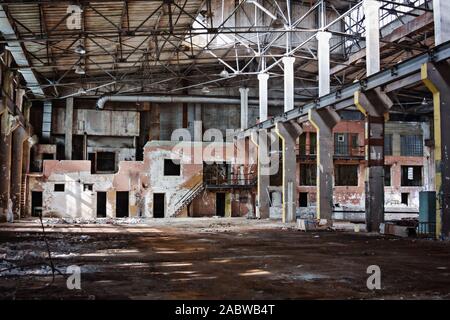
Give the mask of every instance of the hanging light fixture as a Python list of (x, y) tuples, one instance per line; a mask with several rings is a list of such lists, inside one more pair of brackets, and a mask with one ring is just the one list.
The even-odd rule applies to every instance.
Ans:
[(204, 93), (210, 93), (210, 89), (206, 86), (204, 86), (201, 91)]
[(80, 44), (82, 43), (78, 44), (76, 48), (75, 47), (74, 52), (78, 54), (83, 55), (86, 53), (86, 50), (82, 44)]
[(82, 75), (85, 74), (85, 69), (80, 65), (82, 64), (77, 64), (75, 69), (75, 73), (78, 74)]
[(225, 69), (220, 72), (220, 76), (223, 78), (228, 78), (229, 76), (229, 72)]

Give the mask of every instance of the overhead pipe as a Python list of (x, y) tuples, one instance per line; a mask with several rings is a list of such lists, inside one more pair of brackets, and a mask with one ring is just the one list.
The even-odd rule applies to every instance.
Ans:
[[(218, 97), (200, 96), (185, 96), (181, 95), (163, 96), (126, 96), (109, 95), (101, 97), (97, 101), (97, 109), (103, 109), (106, 102), (110, 101), (117, 102), (142, 102), (165, 103), (194, 103), (213, 104), (217, 104), (240, 105), (241, 102), (239, 98)], [(268, 104), (272, 106), (277, 106), (284, 107), (284, 100), (280, 99), (271, 99), (273, 100), (268, 100)], [(259, 99), (249, 99), (248, 102), (249, 105), (259, 105)], [(294, 104), (297, 106), (301, 106), (300, 101)]]

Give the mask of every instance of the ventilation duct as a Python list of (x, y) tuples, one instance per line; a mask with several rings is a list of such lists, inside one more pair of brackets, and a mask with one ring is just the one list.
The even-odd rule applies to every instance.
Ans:
[[(192, 103), (213, 104), (217, 104), (240, 105), (240, 98), (217, 97), (201, 96), (187, 96), (176, 95), (172, 96), (105, 96), (97, 100), (97, 108), (102, 109), (107, 101), (120, 102), (142, 102), (165, 103)], [(280, 100), (269, 100), (268, 104), (272, 106), (284, 106), (284, 100), (278, 99)], [(259, 103), (258, 99), (249, 99), (248, 101), (249, 105), (258, 105)], [(295, 106), (301, 106), (301, 103), (295, 103)]]

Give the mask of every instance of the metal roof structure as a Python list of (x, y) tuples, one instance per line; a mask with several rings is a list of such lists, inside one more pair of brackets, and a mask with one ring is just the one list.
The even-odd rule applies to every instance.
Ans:
[[(283, 70), (281, 58), (287, 55), (295, 57), (295, 95), (297, 100), (307, 102), (317, 97), (316, 35), (319, 30), (332, 32), (331, 49), (331, 87), (336, 89), (363, 77), (365, 73), (364, 32), (364, 18), (361, 8), (361, 1), (345, 0), (312, 1), (268, 0), (176, 0), (66, 1), (32, 0), (15, 1), (3, 0), (2, 9), (11, 28), (2, 27), (3, 43), (22, 50), (27, 63), (18, 63), (33, 94), (38, 98), (43, 92), (46, 98), (63, 98), (69, 96), (114, 94), (185, 93), (191, 88), (214, 87), (236, 88), (242, 86), (257, 87), (257, 73), (269, 72), (275, 84), (271, 90), (282, 90), (282, 86), (276, 86), (276, 80), (282, 80)], [(381, 0), (381, 66), (387, 68), (410, 57), (429, 50), (434, 41), (431, 0)], [(15, 31), (13, 39), (4, 34), (6, 29)]]

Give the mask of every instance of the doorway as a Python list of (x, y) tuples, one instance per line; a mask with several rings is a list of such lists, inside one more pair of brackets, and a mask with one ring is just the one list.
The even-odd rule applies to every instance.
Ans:
[(129, 210), (128, 212), (129, 206), (129, 193), (130, 192), (127, 191), (123, 192), (116, 192), (116, 217), (120, 218), (123, 217), (128, 217), (129, 215)]
[(35, 217), (39, 216), (42, 212), (42, 205), (43, 201), (42, 192), (38, 191), (32, 191), (31, 196), (31, 214), (34, 218)]
[(225, 193), (218, 193), (220, 192), (216, 193), (216, 215), (222, 217), (226, 216), (225, 215)]
[(154, 193), (153, 196), (153, 217), (156, 218), (164, 218), (165, 216), (165, 194), (163, 193)]
[(106, 217), (106, 201), (107, 197), (106, 196), (106, 192), (97, 192), (97, 217), (101, 218)]

